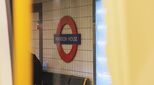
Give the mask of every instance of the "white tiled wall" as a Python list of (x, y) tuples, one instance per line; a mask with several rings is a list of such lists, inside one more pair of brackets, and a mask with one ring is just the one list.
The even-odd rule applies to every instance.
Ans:
[[(51, 72), (64, 74), (69, 75), (79, 76), (82, 77), (86, 77), (90, 79), (92, 85), (93, 81), (93, 23), (92, 8), (93, 10), (92, 3), (93, 5), (92, 0), (44, 0), (42, 1), (43, 5), (43, 61), (48, 63), (47, 66), (47, 71)], [(76, 55), (73, 61), (66, 63), (61, 59), (58, 53), (56, 45), (53, 40), (54, 38), (54, 34), (56, 34), (56, 32), (59, 21), (63, 16), (71, 16), (77, 25), (78, 33), (80, 33), (82, 38), (81, 43), (82, 44), (78, 46), (78, 50)], [(68, 27), (70, 26), (65, 26), (62, 32), (62, 33), (71, 34), (71, 29)], [(63, 45), (63, 49), (64, 49), (66, 53), (68, 53), (72, 47), (71, 45)], [(34, 43), (39, 44), (37, 43), (38, 37), (38, 33), (36, 32), (32, 32), (35, 34), (33, 38), (35, 39), (34, 42)], [(38, 48), (38, 45), (34, 45), (34, 48)]]
[(33, 47), (32, 52), (33, 53), (39, 58), (39, 30), (37, 30), (37, 24), (39, 20), (39, 13), (33, 13), (33, 23), (32, 36), (32, 49)]

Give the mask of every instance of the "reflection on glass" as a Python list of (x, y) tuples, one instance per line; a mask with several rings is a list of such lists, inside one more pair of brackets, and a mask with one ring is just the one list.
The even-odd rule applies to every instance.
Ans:
[(106, 27), (107, 29), (104, 17), (106, 12), (105, 8), (104, 8), (101, 0), (96, 0), (96, 85), (111, 85), (111, 77), (108, 71), (107, 66), (107, 59), (105, 50), (106, 48)]

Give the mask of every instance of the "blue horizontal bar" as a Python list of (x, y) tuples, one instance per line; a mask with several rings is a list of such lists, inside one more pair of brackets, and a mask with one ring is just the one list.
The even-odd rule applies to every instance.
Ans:
[(54, 37), (54, 43), (57, 44), (57, 43), (64, 44), (81, 44), (81, 34), (55, 34)]

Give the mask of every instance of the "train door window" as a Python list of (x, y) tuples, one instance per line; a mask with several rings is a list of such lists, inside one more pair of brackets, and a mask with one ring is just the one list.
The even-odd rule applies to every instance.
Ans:
[[(94, 62), (95, 64), (94, 55), (94, 23), (93, 21), (94, 17), (93, 13), (94, 1), (92, 0), (34, 0), (33, 3), (34, 3), (33, 12), (33, 48), (36, 54), (40, 58), (42, 58), (44, 74), (43, 75), (43, 85), (95, 85), (94, 74), (95, 74), (94, 70), (95, 68)], [(38, 5), (34, 5), (36, 4), (40, 4), (41, 3), (42, 4), (42, 8), (41, 12), (42, 16), (40, 20), (40, 12), (38, 13), (40, 10)], [(42, 23), (40, 24), (39, 25), (40, 29), (37, 29), (38, 24), (38, 20)], [(60, 41), (56, 42), (55, 43), (55, 38)], [(72, 40), (76, 40), (76, 42), (74, 41)], [(38, 18), (39, 15), (39, 20)], [(38, 37), (39, 34), (39, 39)], [(58, 38), (55, 37), (57, 36)], [(74, 58), (69, 58), (72, 57)]]

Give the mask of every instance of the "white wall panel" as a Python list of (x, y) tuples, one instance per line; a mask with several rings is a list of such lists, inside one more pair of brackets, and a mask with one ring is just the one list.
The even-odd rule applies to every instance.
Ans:
[(4, 0), (0, 0), (0, 85), (12, 85), (12, 75), (11, 62), (10, 49), (9, 44), (9, 40), (8, 25), (7, 16), (6, 1)]

